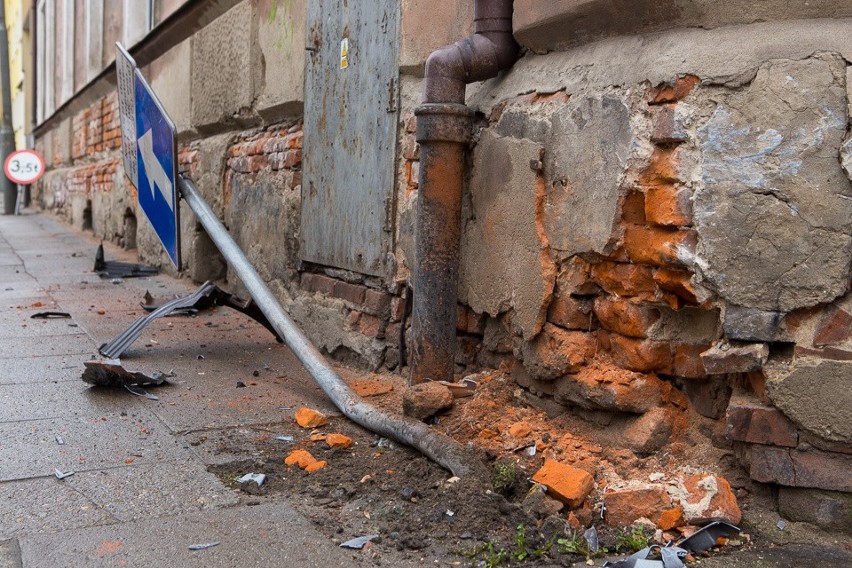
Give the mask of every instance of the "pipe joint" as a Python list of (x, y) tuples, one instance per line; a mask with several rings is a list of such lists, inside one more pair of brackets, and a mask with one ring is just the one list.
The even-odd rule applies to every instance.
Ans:
[(474, 111), (462, 104), (448, 103), (438, 104), (433, 103), (421, 105), (414, 110), (417, 117), (416, 137), (417, 143), (440, 142), (466, 144), (471, 140), (471, 127)]

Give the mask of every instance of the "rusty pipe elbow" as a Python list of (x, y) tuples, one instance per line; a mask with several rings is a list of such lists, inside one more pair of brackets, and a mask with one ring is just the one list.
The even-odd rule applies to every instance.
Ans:
[(424, 103), (464, 103), (465, 89), (467, 84), (487, 79), (496, 76), (501, 70), (509, 67), (517, 60), (518, 48), (512, 33), (513, 0), (475, 0), (475, 33), (467, 38), (433, 52), (427, 60), (425, 74)]

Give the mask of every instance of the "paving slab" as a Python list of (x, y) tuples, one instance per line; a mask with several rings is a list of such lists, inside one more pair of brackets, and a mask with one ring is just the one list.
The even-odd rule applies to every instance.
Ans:
[[(274, 567), (327, 568), (371, 565), (361, 561), (361, 552), (344, 550), (331, 543), (290, 507), (282, 503), (250, 507), (230, 508), (190, 513), (183, 515), (142, 520), (138, 522), (68, 531), (57, 534), (26, 535), (20, 538), (24, 565), (30, 568), (53, 568), (60, 566), (111, 567), (118, 566), (138, 567), (169, 566), (213, 568)], [(211, 542), (220, 543), (208, 549), (194, 551), (187, 549), (191, 545)]]
[[(117, 521), (109, 512), (99, 507), (78, 491), (54, 477), (0, 483), (0, 539), (7, 539), (25, 534), (36, 534), (42, 532), (53, 532), (100, 525)], [(56, 564), (53, 566), (72, 566), (75, 564)], [(30, 564), (26, 561), (25, 565), (29, 568)]]
[[(81, 382), (77, 383), (66, 382), (34, 383), (24, 383), (0, 385), (0, 423), (15, 421), (62, 417), (87, 416), (99, 416), (111, 413), (127, 412), (149, 407), (157, 402), (140, 397), (120, 388), (97, 387)], [(167, 387), (160, 386), (160, 391)]]
[(19, 358), (15, 357), (0, 358), (0, 385), (42, 383), (53, 383), (65, 381), (76, 381), (81, 382), (81, 375), (84, 369), (83, 362), (91, 356), (84, 354), (71, 354), (65, 355)]
[(134, 464), (129, 466), (78, 473), (66, 479), (68, 484), (122, 522), (132, 521), (149, 517), (158, 517), (194, 511), (235, 505), (239, 503), (239, 494), (224, 485), (216, 476), (208, 472), (202, 464), (189, 460), (164, 462), (148, 457), (148, 463)]
[(29, 337), (15, 337), (3, 339), (3, 348), (0, 352), (0, 358), (11, 358), (79, 354), (96, 352), (97, 348), (88, 336), (80, 334), (68, 335), (64, 334), (42, 336), (38, 342)]
[(22, 568), (21, 551), (17, 539), (10, 539), (0, 542), (0, 568)]
[[(0, 438), (4, 441), (0, 449), (0, 481), (53, 475), (54, 470), (82, 472), (118, 467), (166, 462), (184, 463), (193, 460), (194, 454), (188, 449), (188, 442), (175, 437), (149, 412), (137, 409), (128, 411), (125, 417), (118, 412), (88, 415), (72, 418), (34, 420), (0, 423)], [(58, 443), (57, 436), (61, 438), (62, 444)]]

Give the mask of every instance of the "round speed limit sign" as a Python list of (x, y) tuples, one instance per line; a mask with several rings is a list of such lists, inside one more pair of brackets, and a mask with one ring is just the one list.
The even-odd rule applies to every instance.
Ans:
[(39, 180), (44, 173), (45, 165), (43, 157), (34, 150), (25, 149), (14, 152), (7, 157), (4, 166), (4, 171), (7, 177), (12, 181), (18, 184), (31, 184)]

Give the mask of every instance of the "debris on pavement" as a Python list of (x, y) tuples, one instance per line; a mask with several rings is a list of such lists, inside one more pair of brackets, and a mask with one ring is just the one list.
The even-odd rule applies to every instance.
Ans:
[(312, 473), (320, 470), (327, 466), (327, 460), (317, 460), (311, 453), (306, 450), (297, 449), (290, 453), (284, 461), (285, 465), (296, 465), (300, 468), (309, 473)]
[(257, 495), (263, 493), (262, 487), (266, 480), (266, 475), (261, 473), (248, 473), (237, 479), (236, 481), (244, 492), (254, 495)]
[(328, 417), (320, 412), (306, 407), (302, 407), (295, 413), (295, 419), (298, 425), (303, 428), (316, 428), (325, 425), (328, 421)]
[[(243, 300), (222, 290), (212, 282), (208, 281), (203, 284), (192, 294), (166, 302), (153, 309), (150, 313), (137, 320), (123, 332), (110, 341), (99, 348), (99, 352), (105, 357), (118, 359), (131, 344), (137, 340), (146, 326), (156, 319), (170, 315), (179, 310), (191, 309), (202, 310), (216, 305), (230, 307), (250, 317), (268, 329), (280, 343), (284, 341), (274, 330), (266, 317), (251, 300)], [(148, 302), (142, 306), (146, 309), (153, 306), (153, 302)], [(146, 292), (146, 299), (151, 297)]]
[(598, 551), (600, 547), (598, 535), (596, 527), (592, 526), (584, 532), (583, 536), (588, 545), (590, 552), (594, 553)]
[(56, 435), (55, 438), (56, 443), (59, 445), (64, 445), (65, 443), (64, 439), (62, 436), (58, 435)]
[[(658, 545), (654, 545), (643, 549), (625, 559), (612, 563), (608, 562), (603, 565), (607, 568), (685, 568), (682, 559), (687, 556), (688, 551), (677, 547), (662, 547)], [(660, 554), (661, 560), (654, 560), (647, 558), (652, 554)]]
[(32, 319), (70, 319), (71, 315), (67, 312), (49, 311), (35, 313), (29, 317)]
[(54, 472), (55, 477), (59, 480), (61, 480), (74, 475), (76, 473), (73, 471), (69, 471), (65, 472), (55, 467)]
[(167, 382), (167, 378), (174, 375), (156, 372), (151, 377), (140, 372), (131, 372), (124, 369), (120, 361), (115, 360), (107, 361), (84, 361), (85, 369), (81, 377), (84, 382), (97, 386), (113, 387), (144, 386), (160, 386)]
[(379, 537), (379, 535), (367, 535), (365, 536), (357, 537), (340, 544), (339, 546), (342, 548), (347, 548), (359, 550), (363, 548), (367, 543)]
[(117, 261), (106, 261), (103, 244), (100, 244), (96, 252), (95, 262), (93, 270), (103, 279), (142, 277), (157, 275), (160, 271), (156, 268), (140, 264), (129, 263)]
[(202, 550), (210, 548), (217, 546), (222, 543), (219, 541), (198, 544), (188, 545), (188, 549), (193, 551)]
[(294, 441), (294, 437), (292, 436), (285, 436), (281, 435), (283, 436), (277, 436), (276, 435), (275, 440), (284, 442), (293, 443)]

